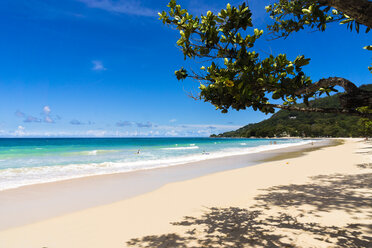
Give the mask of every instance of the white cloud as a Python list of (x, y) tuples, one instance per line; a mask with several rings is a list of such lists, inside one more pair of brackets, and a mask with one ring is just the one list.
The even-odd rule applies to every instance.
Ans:
[(47, 105), (43, 107), (43, 112), (47, 115), (49, 115), (51, 111), (50, 107)]
[(49, 114), (51, 114), (51, 110), (50, 106), (47, 105), (43, 107), (44, 118), (44, 122), (47, 123), (53, 123), (55, 122), (51, 115)]
[(237, 125), (231, 125), (213, 124), (185, 124), (181, 126), (184, 128), (197, 128), (201, 129), (204, 128), (209, 129), (237, 129), (243, 126)]
[[(53, 128), (53, 130), (37, 129), (33, 129), (37, 126), (26, 126), (28, 129), (21, 125), (12, 130), (0, 132), (0, 137), (81, 137), (206, 137), (212, 134), (216, 134), (237, 129), (241, 126), (233, 125), (209, 124), (198, 124), (156, 125), (150, 122), (130, 122), (131, 125), (124, 128), (121, 127), (130, 123), (119, 122), (120, 125), (113, 126), (111, 127), (90, 129), (86, 130), (77, 129), (57, 130)], [(55, 123), (55, 117), (43, 113), (44, 117), (38, 122)], [(80, 124), (88, 125), (90, 122), (85, 122), (83, 123), (77, 120), (70, 121), (75, 125)]]
[(116, 126), (119, 127), (130, 127), (135, 126), (139, 128), (148, 128), (155, 127), (157, 126), (152, 123), (148, 121), (146, 122), (140, 122), (124, 121), (120, 121), (116, 123)]
[(198, 130), (197, 133), (201, 135), (206, 135), (207, 136), (211, 134), (212, 134), (210, 130)]
[(196, 137), (199, 136), (203, 137), (208, 136), (214, 133), (216, 134), (228, 131), (235, 130), (242, 126), (236, 125), (232, 125), (210, 124), (179, 124), (177, 125), (158, 125), (152, 127), (149, 133), (141, 132), (140, 135), (143, 136), (158, 136), (162, 137), (167, 136), (192, 137)]
[(152, 17), (157, 15), (157, 11), (142, 6), (140, 1), (138, 0), (120, 0), (116, 1), (110, 0), (77, 0), (79, 1), (86, 4), (89, 8), (94, 8), (104, 10), (110, 12), (122, 14), (134, 15), (141, 16), (148, 16)]
[(92, 70), (97, 71), (102, 71), (106, 70), (106, 69), (103, 64), (102, 61), (101, 61), (96, 60), (92, 61), (93, 65)]
[(25, 134), (25, 127), (20, 125), (14, 133), (16, 136), (24, 136)]
[(171, 123), (177, 122), (177, 119), (172, 119), (168, 121)]
[(174, 130), (172, 130), (167, 132), (166, 131), (165, 136), (173, 136), (171, 137), (179, 136), (179, 133)]
[(47, 115), (46, 117), (45, 115), (44, 122), (49, 123), (54, 123), (54, 121), (51, 117)]
[(60, 120), (61, 118), (59, 115), (55, 116), (51, 115), (51, 110), (50, 106), (46, 105), (42, 108), (42, 112), (40, 113), (40, 117), (35, 116), (33, 115), (27, 114), (18, 110), (15, 113), (16, 116), (20, 118), (22, 118), (24, 123), (43, 123), (41, 122), (48, 123), (55, 123), (56, 120)]
[(102, 137), (106, 136), (107, 132), (108, 131), (102, 130), (89, 130), (86, 132), (86, 136)]

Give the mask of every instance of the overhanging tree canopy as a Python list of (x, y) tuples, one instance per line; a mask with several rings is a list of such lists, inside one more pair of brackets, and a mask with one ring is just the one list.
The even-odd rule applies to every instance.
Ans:
[[(260, 59), (259, 54), (253, 50), (255, 42), (263, 34), (263, 30), (253, 29), (252, 14), (245, 2), (236, 7), (227, 4), (226, 8), (215, 14), (210, 11), (200, 17), (195, 17), (177, 4), (175, 0), (171, 0), (168, 6), (170, 8), (168, 13), (164, 11), (158, 14), (163, 23), (175, 26), (179, 31), (181, 36), (177, 43), (186, 58), (199, 59), (209, 64), (206, 68), (202, 65), (201, 69), (188, 71), (183, 68), (175, 72), (177, 79), (193, 78), (201, 82), (199, 99), (212, 103), (225, 114), (230, 107), (237, 110), (245, 109), (249, 107), (267, 113), (273, 113), (275, 108), (313, 112), (336, 113), (371, 116), (370, 111), (365, 111), (365, 107), (372, 108), (372, 93), (360, 89), (347, 79), (336, 77), (322, 79), (314, 83), (301, 69), (311, 61), (302, 55), (290, 61), (285, 54), (271, 55), (264, 59)], [(277, 37), (285, 37), (308, 26), (324, 31), (328, 22), (339, 21), (346, 24), (351, 30), (353, 26), (358, 33), (361, 26), (365, 26), (367, 33), (372, 26), (372, 3), (366, 0), (281, 0), (276, 3), (265, 8), (275, 22), (267, 28)], [(299, 108), (291, 105), (302, 98), (306, 105), (309, 99), (321, 94), (336, 91), (335, 86), (340, 86), (344, 88), (345, 92), (341, 99), (341, 109), (335, 109), (313, 108), (309, 106), (305, 108)], [(271, 104), (272, 99), (282, 99), (284, 104)], [(364, 111), (357, 110), (364, 106)], [(368, 45), (366, 49), (372, 48)]]

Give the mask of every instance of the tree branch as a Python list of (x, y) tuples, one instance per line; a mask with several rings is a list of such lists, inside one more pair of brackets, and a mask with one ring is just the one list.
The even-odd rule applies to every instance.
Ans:
[(347, 15), (351, 17), (357, 22), (366, 26), (370, 28), (372, 28), (372, 2), (368, 0), (320, 0), (319, 2), (322, 4), (333, 7), (338, 10)]
[(322, 79), (308, 87), (300, 89), (295, 92), (295, 95), (300, 95), (307, 94), (318, 91), (321, 88), (326, 88), (335, 86), (339, 86), (344, 88), (346, 94), (340, 96), (340, 100), (341, 106), (345, 109), (354, 109), (358, 107), (367, 106), (372, 107), (372, 92), (367, 91), (359, 89), (355, 84), (348, 80), (340, 77), (331, 77), (326, 79)]
[(278, 108), (291, 111), (310, 112), (323, 113), (327, 113), (344, 114), (358, 116), (370, 118), (372, 118), (372, 114), (370, 113), (362, 113), (358, 111), (351, 109), (344, 109), (328, 108), (324, 108), (304, 107), (299, 107), (291, 105), (270, 104), (269, 104), (265, 106), (276, 108)]
[(359, 90), (357, 86), (350, 81), (346, 79), (339, 77), (331, 77), (326, 79), (322, 79), (308, 87), (300, 89), (295, 92), (296, 95), (299, 95), (306, 94), (318, 91), (321, 88), (326, 88), (334, 86), (340, 86), (345, 89), (346, 92), (349, 93), (354, 92)]

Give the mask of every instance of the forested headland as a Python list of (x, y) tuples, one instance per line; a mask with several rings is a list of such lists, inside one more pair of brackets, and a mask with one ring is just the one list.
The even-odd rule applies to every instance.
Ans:
[[(268, 119), (260, 122), (259, 123), (249, 124), (237, 130), (210, 136), (213, 137), (293, 137), (361, 137), (370, 136), (369, 130), (365, 130), (361, 124), (362, 117), (345, 115), (325, 113), (310, 113), (284, 110), (280, 110)], [(334, 95), (317, 99), (309, 102), (310, 106), (322, 108), (337, 108), (340, 106), (339, 99), (340, 94), (336, 94)], [(372, 84), (360, 86), (360, 88), (364, 90), (372, 91)], [(301, 107), (305, 104), (296, 104)]]

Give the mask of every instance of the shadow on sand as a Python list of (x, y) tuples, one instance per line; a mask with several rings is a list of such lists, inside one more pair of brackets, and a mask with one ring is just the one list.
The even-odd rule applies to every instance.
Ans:
[(361, 164), (357, 164), (357, 168), (358, 167), (362, 169), (372, 169), (372, 163), (363, 163)]
[(291, 207), (295, 207), (305, 214), (305, 210), (301, 209), (305, 205), (315, 208), (315, 211), (323, 211), (328, 212), (334, 210), (343, 210), (349, 213), (357, 213), (365, 208), (371, 210), (372, 206), (372, 173), (364, 173), (366, 174), (346, 175), (337, 174), (335, 175), (320, 176), (312, 177), (312, 183), (300, 185), (296, 184), (272, 187), (264, 190), (266, 193), (260, 195), (255, 198), (260, 203), (254, 206), (270, 209), (271, 206), (278, 206), (284, 208)]
[[(317, 216), (320, 212), (329, 212), (335, 210), (341, 210), (346, 212), (357, 220), (357, 214), (363, 212), (372, 220), (372, 173), (353, 175), (341, 175), (319, 176), (312, 178), (312, 183), (300, 185), (284, 185), (265, 189), (263, 194), (256, 197), (258, 203), (250, 209), (236, 208), (208, 208), (200, 218), (190, 217), (184, 217), (184, 220), (172, 224), (186, 229), (182, 234), (171, 233), (162, 235), (155, 235), (132, 239), (126, 243), (128, 247), (154, 248), (225, 247), (303, 247), (297, 243), (297, 239), (301, 234), (302, 240), (309, 242), (304, 246), (313, 247), (371, 247), (372, 241), (372, 226), (361, 223), (356, 223), (341, 227), (329, 226), (303, 221), (303, 217)], [(273, 207), (280, 207), (281, 211), (274, 214), (264, 214)], [(290, 213), (285, 209), (289, 207), (295, 210)], [(310, 207), (311, 211), (305, 210)]]

